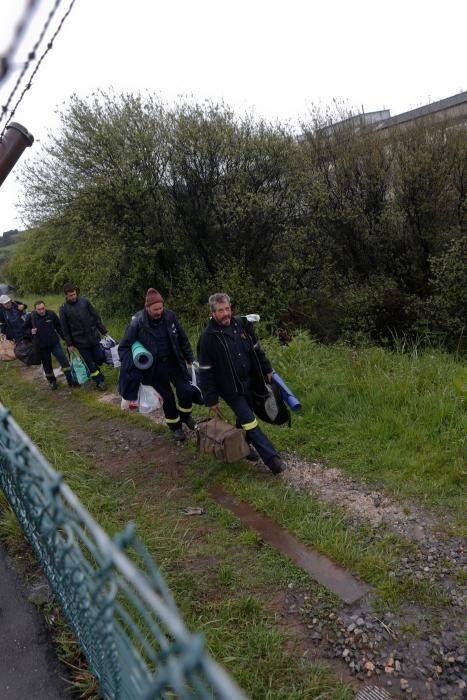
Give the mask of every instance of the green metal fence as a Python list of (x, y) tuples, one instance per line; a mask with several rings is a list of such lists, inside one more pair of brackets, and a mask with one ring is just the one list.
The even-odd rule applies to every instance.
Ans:
[(112, 540), (99, 526), (59, 474), (54, 470), (0, 403), (0, 484), (24, 531), (42, 567), (93, 673), (98, 678), (101, 696), (115, 700), (148, 700), (152, 698), (216, 698), (228, 700), (246, 700), (243, 694), (224, 671), (208, 654), (203, 636), (188, 632), (163, 578), (142, 544), (136, 539), (132, 525)]

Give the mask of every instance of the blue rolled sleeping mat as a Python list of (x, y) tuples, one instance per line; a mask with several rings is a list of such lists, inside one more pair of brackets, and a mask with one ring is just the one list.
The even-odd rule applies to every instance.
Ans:
[(153, 363), (153, 356), (139, 341), (135, 341), (131, 347), (131, 351), (126, 350), (119, 352), (121, 364), (118, 381), (118, 393), (126, 400), (133, 401), (137, 400), (139, 388), (142, 382), (145, 369), (149, 369)]
[(292, 411), (297, 411), (301, 409), (301, 403), (286, 384), (282, 378), (277, 372), (273, 370), (272, 374), (272, 378), (278, 386), (282, 397)]
[(131, 347), (132, 356), (134, 364), (137, 369), (144, 370), (149, 369), (152, 365), (154, 360), (153, 356), (139, 341), (135, 341)]

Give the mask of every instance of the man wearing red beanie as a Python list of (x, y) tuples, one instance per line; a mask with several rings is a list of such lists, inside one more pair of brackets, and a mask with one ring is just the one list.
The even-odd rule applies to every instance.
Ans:
[[(133, 342), (138, 341), (152, 354), (154, 361), (151, 367), (143, 372), (142, 383), (151, 385), (163, 397), (163, 409), (166, 421), (176, 440), (181, 441), (185, 439), (182, 423), (192, 430), (196, 427), (192, 415), (192, 391), (187, 366), (193, 363), (194, 355), (185, 331), (177, 319), (174, 312), (164, 307), (164, 299), (155, 288), (149, 288), (146, 293), (145, 308), (137, 312), (130, 323), (119, 346), (119, 353), (123, 363), (125, 354), (130, 353)], [(172, 385), (175, 389), (177, 401), (174, 396)]]

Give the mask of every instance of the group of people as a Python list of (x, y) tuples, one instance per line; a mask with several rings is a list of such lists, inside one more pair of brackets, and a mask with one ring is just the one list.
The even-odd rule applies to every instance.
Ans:
[[(251, 449), (249, 457), (253, 462), (261, 458), (274, 474), (282, 472), (286, 465), (259, 426), (253, 410), (254, 393), (265, 394), (265, 383), (271, 381), (272, 366), (259, 343), (252, 324), (244, 317), (233, 317), (229, 295), (222, 293), (217, 293), (210, 296), (208, 303), (211, 317), (198, 342), (198, 351), (201, 391), (205, 405), (215, 414), (221, 413), (219, 402), (221, 398), (229, 405), (236, 417), (238, 426), (245, 430)], [(164, 307), (164, 300), (157, 290), (149, 288), (146, 295), (144, 308), (135, 314), (127, 328), (119, 345), (119, 353), (122, 364), (122, 371), (129, 372), (132, 366), (131, 351), (133, 345), (137, 340), (151, 353), (153, 360), (151, 367), (141, 371), (140, 381), (153, 387), (162, 396), (165, 419), (176, 440), (184, 440), (183, 424), (193, 430), (196, 426), (192, 416), (192, 387), (188, 370), (194, 361), (194, 354), (187, 335), (173, 311)]]
[[(35, 339), (40, 355), (40, 360), (47, 380), (53, 391), (57, 389), (57, 382), (52, 365), (52, 355), (56, 358), (60, 365), (69, 386), (73, 387), (78, 386), (73, 377), (70, 362), (71, 353), (78, 352), (85, 361), (97, 389), (101, 390), (105, 388), (103, 375), (99, 368), (104, 363), (105, 355), (100, 342), (101, 335), (109, 335), (98, 314), (88, 299), (79, 296), (77, 288), (70, 283), (64, 286), (65, 301), (60, 308), (59, 315), (47, 308), (43, 300), (35, 301), (32, 311), (28, 312), (26, 303), (14, 300), (5, 294), (0, 296), (0, 333), (17, 345), (25, 338)], [(61, 339), (66, 343), (68, 357), (62, 348)]]
[[(268, 438), (259, 427), (253, 408), (254, 395), (267, 392), (266, 383), (271, 381), (272, 367), (258, 340), (252, 323), (242, 316), (233, 316), (229, 296), (223, 292), (210, 295), (208, 303), (211, 317), (198, 342), (199, 382), (204, 404), (215, 414), (219, 414), (221, 397), (236, 415), (237, 427), (244, 428), (250, 448), (249, 460), (262, 460), (275, 475), (281, 472), (287, 467)], [(118, 348), (121, 365), (120, 376), (119, 387), (129, 386), (134, 393), (140, 383), (152, 386), (163, 399), (162, 407), (167, 425), (178, 442), (185, 439), (183, 424), (192, 431), (197, 427), (192, 415), (193, 390), (189, 372), (195, 358), (187, 335), (174, 312), (164, 306), (164, 299), (156, 289), (150, 287), (146, 294), (144, 307), (132, 317)], [(106, 358), (100, 339), (109, 334), (100, 317), (88, 299), (80, 296), (78, 289), (72, 283), (64, 285), (65, 300), (59, 311), (59, 317), (52, 311), (47, 309), (43, 301), (37, 301), (32, 312), (27, 314), (25, 303), (11, 300), (6, 294), (0, 297), (0, 330), (17, 343), (24, 337), (35, 336), (38, 343), (45, 375), (54, 390), (58, 386), (52, 367), (52, 355), (59, 361), (69, 386), (74, 384), (69, 358), (73, 352), (79, 352), (86, 364), (97, 390), (105, 388), (103, 375), (100, 368)], [(153, 357), (152, 365), (145, 370), (136, 370), (133, 362), (132, 347), (138, 340)], [(68, 359), (62, 349), (60, 338), (64, 339), (68, 352)], [(119, 388), (125, 400), (132, 397)]]

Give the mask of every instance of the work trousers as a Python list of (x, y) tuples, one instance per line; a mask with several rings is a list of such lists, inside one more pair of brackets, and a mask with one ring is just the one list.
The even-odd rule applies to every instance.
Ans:
[(90, 373), (90, 376), (97, 386), (104, 383), (104, 376), (98, 367), (105, 362), (105, 355), (104, 350), (101, 345), (98, 343), (89, 348), (81, 348), (77, 346), (77, 348), (88, 368)]
[(59, 341), (53, 346), (40, 349), (40, 356), (43, 369), (48, 382), (55, 385), (56, 381), (52, 366), (52, 355), (57, 359), (67, 380), (69, 385), (73, 384), (70, 364)]
[(238, 396), (233, 399), (226, 401), (236, 416), (236, 424), (245, 430), (247, 439), (256, 449), (264, 463), (269, 466), (273, 458), (279, 455), (272, 444), (259, 427), (257, 420), (251, 406), (253, 401), (252, 395), (248, 393), (243, 396)]
[[(192, 390), (190, 382), (183, 372), (176, 358), (172, 355), (167, 358), (157, 358), (153, 366), (145, 372), (143, 383), (150, 383), (163, 398), (163, 411), (168, 427), (173, 430), (178, 430), (181, 426), (181, 422), (185, 422), (192, 412)], [(175, 398), (172, 385), (175, 389), (177, 400)]]

